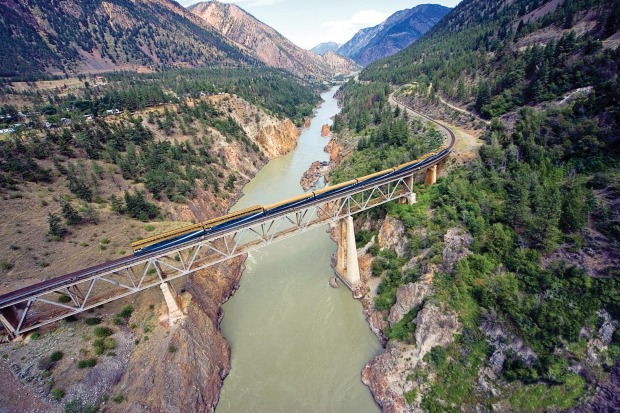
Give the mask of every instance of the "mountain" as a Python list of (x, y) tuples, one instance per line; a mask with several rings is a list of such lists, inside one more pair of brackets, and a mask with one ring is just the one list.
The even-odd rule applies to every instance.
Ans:
[(336, 52), (342, 45), (335, 42), (326, 42), (318, 45), (309, 50), (313, 52), (320, 55), (323, 55), (329, 51), (331, 51)]
[(0, 52), (3, 62), (0, 68), (0, 77), (10, 77), (27, 75), (38, 76), (46, 73), (81, 72), (90, 72), (119, 69), (153, 68), (171, 66), (194, 66), (248, 63), (255, 61), (249, 55), (177, 3), (170, 0), (30, 0), (26, 2), (14, 0), (0, 0)]
[(286, 70), (300, 77), (316, 80), (324, 80), (340, 72), (349, 72), (356, 65), (350, 61), (342, 60), (337, 68), (330, 66), (323, 57), (295, 45), (279, 33), (234, 4), (226, 4), (215, 1), (197, 3), (187, 8), (224, 36), (240, 45), (251, 53), (258, 60), (269, 66)]
[(422, 36), (448, 13), (450, 9), (440, 5), (427, 4), (417, 6), (411, 9), (403, 10), (395, 13), (382, 23), (374, 27), (362, 29), (349, 41), (342, 46), (337, 52), (342, 55), (350, 58), (364, 66), (378, 59), (390, 56), (407, 47)]

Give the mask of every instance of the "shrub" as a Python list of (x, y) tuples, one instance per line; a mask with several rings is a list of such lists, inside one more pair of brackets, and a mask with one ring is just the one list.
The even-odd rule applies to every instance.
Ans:
[(97, 363), (97, 359), (95, 358), (91, 358), (87, 359), (79, 360), (77, 364), (77, 367), (81, 369), (86, 368), (90, 368), (94, 367)]
[(95, 327), (93, 331), (94, 335), (100, 338), (109, 336), (115, 333), (113, 331), (110, 327), (101, 326), (99, 327)]
[(63, 413), (97, 413), (97, 407), (89, 403), (85, 403), (80, 399), (75, 399), (65, 404), (64, 408)]
[(64, 390), (60, 388), (56, 388), (52, 390), (51, 395), (52, 399), (56, 401), (60, 400), (65, 394)]
[(64, 354), (63, 353), (62, 351), (54, 351), (50, 356), (50, 361), (54, 362), (58, 361), (62, 359)]
[(57, 300), (60, 303), (68, 303), (72, 300), (71, 299), (68, 295), (63, 295), (65, 294), (61, 295), (60, 295)]
[(117, 315), (117, 317), (126, 318), (132, 317), (131, 316), (134, 310), (134, 308), (132, 305), (128, 305), (124, 307), (123, 308)]
[(171, 353), (175, 353), (177, 349), (176, 348), (174, 345), (170, 344), (168, 348), (168, 351)]
[(413, 389), (404, 393), (405, 400), (406, 400), (408, 405), (412, 405), (415, 400), (416, 400), (418, 393), (417, 387)]
[(85, 320), (85, 324), (91, 326), (100, 324), (102, 322), (101, 318), (97, 317), (90, 317)]
[(124, 400), (124, 396), (121, 394), (119, 394), (112, 399), (115, 403), (119, 404)]
[(35, 332), (31, 334), (30, 339), (33, 340), (38, 340), (40, 337), (40, 333), (36, 332)]

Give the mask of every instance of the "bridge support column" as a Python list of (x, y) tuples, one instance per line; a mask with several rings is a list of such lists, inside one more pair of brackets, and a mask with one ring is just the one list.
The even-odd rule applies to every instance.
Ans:
[(359, 267), (353, 222), (353, 218), (349, 216), (339, 221), (338, 227), (339, 235), (338, 255), (336, 272), (342, 281), (352, 290), (361, 283)]
[(404, 197), (399, 199), (399, 203), (403, 204), (407, 203), (408, 205), (412, 205), (417, 203), (417, 196), (415, 192), (413, 192), (413, 176), (412, 176), (405, 178), (405, 183), (407, 187), (411, 192)]
[(426, 170), (425, 185), (432, 185), (436, 183), (437, 177), (437, 165), (432, 166)]
[(168, 308), (170, 324), (174, 323), (177, 320), (184, 317), (184, 316), (180, 308), (177, 295), (173, 288), (167, 282), (163, 282), (160, 286), (164, 296)]

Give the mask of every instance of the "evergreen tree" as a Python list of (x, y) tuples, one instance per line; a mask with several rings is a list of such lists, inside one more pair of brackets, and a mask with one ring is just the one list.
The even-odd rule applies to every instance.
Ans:
[(65, 235), (67, 231), (66, 226), (62, 225), (62, 221), (60, 217), (54, 214), (48, 212), (48, 220), (49, 228), (48, 233), (54, 240), (59, 240)]
[(62, 215), (65, 219), (68, 225), (76, 225), (81, 222), (82, 218), (76, 209), (72, 206), (68, 200), (62, 198), (61, 203), (62, 211)]

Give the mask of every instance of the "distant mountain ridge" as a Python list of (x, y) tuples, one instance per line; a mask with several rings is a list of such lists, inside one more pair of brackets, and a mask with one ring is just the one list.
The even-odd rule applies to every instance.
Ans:
[(340, 59), (329, 58), (329, 62), (319, 55), (310, 51), (298, 47), (275, 30), (234, 4), (227, 4), (216, 1), (196, 3), (187, 9), (199, 17), (221, 34), (249, 51), (253, 57), (269, 66), (284, 69), (300, 77), (312, 80), (324, 80), (338, 73), (348, 73), (356, 66), (354, 62), (344, 58)]
[(350, 58), (362, 65), (367, 65), (376, 60), (390, 56), (402, 50), (424, 35), (427, 31), (440, 21), (450, 10), (450, 8), (434, 4), (424, 4), (413, 8), (396, 12), (385, 21), (377, 26), (360, 30), (353, 38), (338, 49), (337, 53)]
[(339, 51), (338, 50), (342, 45), (338, 43), (334, 42), (324, 42), (310, 49), (313, 52), (320, 55), (323, 55), (330, 51), (335, 52)]
[(46, 73), (97, 72), (108, 70), (151, 68), (170, 66), (197, 66), (257, 63), (249, 53), (225, 38), (177, 3), (171, 0), (116, 0), (112, 2), (101, 0), (30, 0), (26, 2), (14, 0), (1, 0), (0, 6), (0, 52), (3, 62), (0, 68), (0, 77), (39, 76)]

